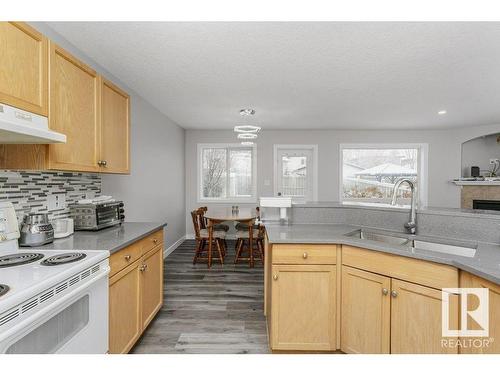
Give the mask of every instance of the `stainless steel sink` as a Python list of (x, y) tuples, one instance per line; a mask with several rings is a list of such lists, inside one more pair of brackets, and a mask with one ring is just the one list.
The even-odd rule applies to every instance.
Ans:
[(416, 250), (423, 250), (441, 253), (466, 257), (474, 257), (477, 249), (474, 247), (458, 246), (419, 240), (412, 240), (412, 247)]
[(390, 234), (378, 233), (361, 229), (346, 234), (346, 236), (356, 238), (381, 242), (393, 245), (404, 245), (409, 244), (410, 240), (403, 236), (399, 236)]

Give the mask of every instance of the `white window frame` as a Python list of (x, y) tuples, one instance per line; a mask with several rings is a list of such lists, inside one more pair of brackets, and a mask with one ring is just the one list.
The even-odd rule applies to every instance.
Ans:
[[(313, 193), (313, 201), (318, 201), (318, 145), (316, 144), (274, 144), (274, 155), (273, 153), (274, 161), (274, 171), (273, 175), (274, 181), (274, 196), (277, 196), (278, 192), (278, 162), (279, 164), (278, 155), (278, 150), (293, 150), (298, 149), (311, 150), (313, 154)], [(297, 203), (301, 203), (304, 199), (293, 197), (292, 200)]]
[(339, 200), (342, 204), (351, 205), (391, 207), (395, 207), (388, 204), (382, 203), (354, 202), (344, 201), (343, 194), (343, 149), (418, 149), (418, 167), (417, 174), (418, 188), (417, 207), (421, 208), (427, 206), (428, 202), (428, 155), (429, 145), (426, 143), (343, 143), (339, 145)]
[[(197, 195), (199, 203), (257, 203), (257, 148), (255, 144), (251, 146), (244, 146), (239, 143), (201, 143), (197, 145)], [(239, 149), (252, 149), (252, 193), (251, 197), (245, 198), (239, 198), (235, 197), (231, 198), (209, 198), (203, 197), (202, 190), (202, 182), (203, 180), (202, 175), (203, 171), (202, 166), (202, 160), (203, 150), (209, 148)]]

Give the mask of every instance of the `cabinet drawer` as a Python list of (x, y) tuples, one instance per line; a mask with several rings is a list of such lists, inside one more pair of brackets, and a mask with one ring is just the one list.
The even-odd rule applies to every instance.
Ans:
[(140, 241), (141, 246), (142, 250), (142, 254), (145, 254), (157, 246), (163, 243), (163, 230), (159, 230), (146, 237)]
[(272, 252), (272, 264), (336, 264), (336, 259), (337, 245), (320, 245), (298, 244), (274, 244)]
[(141, 257), (143, 253), (140, 242), (136, 242), (126, 247), (111, 255), (110, 260), (110, 269), (111, 267), (110, 276), (115, 274), (123, 269), (133, 263)]
[(458, 287), (458, 270), (451, 266), (395, 255), (344, 245), (342, 247), (342, 264), (364, 270), (430, 287), (438, 289)]

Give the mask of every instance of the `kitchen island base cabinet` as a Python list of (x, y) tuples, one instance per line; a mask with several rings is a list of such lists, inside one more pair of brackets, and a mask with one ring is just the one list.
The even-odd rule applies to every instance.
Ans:
[[(467, 354), (500, 354), (500, 285), (496, 284), (473, 275), (463, 271), (460, 276), (460, 286), (463, 288), (489, 288), (488, 298), (489, 312), (488, 333), (488, 337), (466, 337), (459, 339), (463, 344), (460, 348), (460, 353)], [(467, 300), (467, 307), (470, 312), (477, 308), (477, 299), (471, 298)], [(467, 328), (474, 329), (479, 329), (483, 328), (469, 319)], [(485, 344), (475, 345), (471, 345), (470, 342), (480, 342)]]
[(343, 265), (342, 269), (341, 324), (341, 350), (346, 353), (383, 354), (390, 354), (390, 337), (391, 303), (390, 298), (391, 278), (349, 267)]
[(163, 305), (163, 229), (118, 251), (111, 255), (110, 260), (111, 271), (109, 295), (109, 352), (113, 354), (128, 353)]
[(276, 351), (280, 350), (293, 351), (297, 350), (306, 351), (332, 351), (336, 349), (336, 269), (335, 265), (272, 265), (272, 301), (271, 348)]
[[(457, 354), (459, 349), (443, 345), (442, 326), (442, 291), (411, 283), (392, 279), (391, 322), (391, 354)], [(448, 294), (450, 305), (449, 313), (450, 327), (456, 329), (458, 321), (458, 296)]]

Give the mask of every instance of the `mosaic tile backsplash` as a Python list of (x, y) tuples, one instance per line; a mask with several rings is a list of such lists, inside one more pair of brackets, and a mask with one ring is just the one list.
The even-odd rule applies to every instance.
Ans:
[[(15, 208), (18, 219), (20, 223), (24, 215), (31, 212), (36, 213), (48, 213), (50, 220), (58, 218), (64, 218), (69, 216), (69, 205), (82, 198), (92, 198), (101, 195), (101, 178), (99, 174), (71, 172), (31, 171), (9, 170), (0, 170), (0, 201), (8, 201), (12, 202)], [(50, 194), (65, 194), (66, 198), (66, 208), (52, 211), (48, 211), (48, 204), (47, 199)]]

